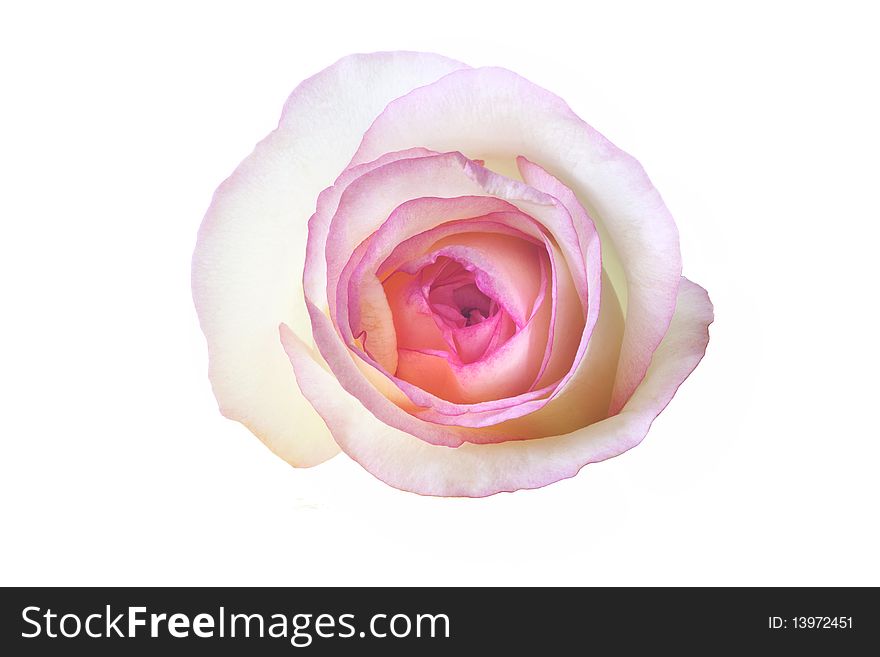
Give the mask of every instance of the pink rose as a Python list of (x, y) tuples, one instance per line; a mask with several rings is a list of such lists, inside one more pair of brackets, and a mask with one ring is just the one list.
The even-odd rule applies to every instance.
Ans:
[(562, 100), (509, 71), (496, 68), (475, 69), (433, 54), (397, 52), (348, 56), (301, 84), (288, 99), (278, 126), (218, 189), (200, 230), (193, 261), (193, 296), (210, 353), (210, 378), (222, 413), (245, 424), (275, 452), (295, 466), (316, 465), (341, 449), (385, 483), (421, 494), (475, 496), (538, 487), (575, 475), (585, 464), (613, 457), (638, 444), (705, 352), (713, 310), (706, 291), (682, 277), (677, 228), (642, 167), (575, 115)]

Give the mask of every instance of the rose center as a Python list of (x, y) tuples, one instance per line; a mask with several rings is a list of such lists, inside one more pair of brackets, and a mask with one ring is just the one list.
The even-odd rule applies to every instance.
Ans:
[(460, 328), (479, 324), (494, 316), (498, 311), (498, 303), (487, 295), (478, 287), (474, 273), (456, 261), (446, 258), (439, 258), (435, 264), (437, 273), (427, 285), (427, 298), (433, 314), (451, 328)]

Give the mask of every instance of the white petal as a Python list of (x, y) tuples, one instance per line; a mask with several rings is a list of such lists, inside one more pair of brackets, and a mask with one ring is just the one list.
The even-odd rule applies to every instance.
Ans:
[(242, 422), (273, 450), (294, 465), (311, 466), (335, 454), (337, 449), (320, 417), (299, 393), (289, 362), (278, 340), (278, 325), (285, 322), (310, 342), (310, 325), (303, 298), (302, 277), (308, 220), (321, 190), (331, 185), (356, 150), (364, 132), (389, 101), (464, 65), (437, 55), (396, 52), (349, 56), (302, 83), (287, 100), (280, 124), (218, 189), (201, 226), (192, 266), (193, 297), (209, 350), (211, 382), (221, 410), (226, 416)]

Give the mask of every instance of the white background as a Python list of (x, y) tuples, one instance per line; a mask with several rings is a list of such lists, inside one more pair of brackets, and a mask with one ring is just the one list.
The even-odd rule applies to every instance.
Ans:
[[(0, 584), (771, 584), (880, 584), (878, 531), (877, 326), (878, 175), (880, 171), (877, 20), (859, 3), (736, 3), (721, 11), (707, 3), (372, 2), (41, 4), (0, 12), (0, 275), (2, 319), (0, 326), (0, 523)], [(708, 353), (640, 447), (551, 487), (479, 500), (422, 498), (386, 487), (344, 456), (311, 470), (292, 470), (241, 426), (218, 415), (206, 376), (206, 349), (190, 299), (189, 266), (196, 230), (216, 186), (276, 123), (285, 98), (298, 82), (347, 53), (389, 49), (433, 50), (472, 64), (508, 67), (564, 97), (581, 116), (643, 163), (679, 222), (686, 275), (708, 288), (717, 309)]]

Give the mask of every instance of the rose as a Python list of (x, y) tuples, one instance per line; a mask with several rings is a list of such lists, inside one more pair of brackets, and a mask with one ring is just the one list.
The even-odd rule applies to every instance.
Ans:
[(369, 471), (392, 486), (424, 494), (474, 496), (541, 486), (576, 474), (583, 465), (615, 456), (641, 442), (652, 422), (705, 353), (713, 310), (705, 290), (682, 278), (677, 228), (641, 166), (577, 117), (562, 100), (505, 69), (473, 69), (437, 55), (399, 52), (349, 56), (301, 84), (287, 100), (280, 123), (217, 191), (201, 227), (193, 260), (193, 296), (209, 349), (211, 382), (222, 413), (243, 423), (293, 466), (315, 465), (342, 449)]

